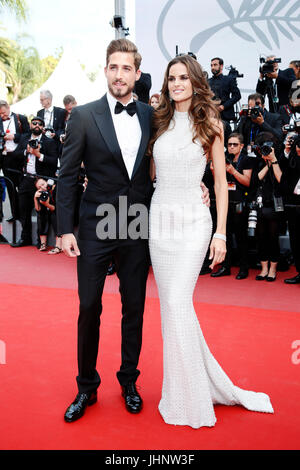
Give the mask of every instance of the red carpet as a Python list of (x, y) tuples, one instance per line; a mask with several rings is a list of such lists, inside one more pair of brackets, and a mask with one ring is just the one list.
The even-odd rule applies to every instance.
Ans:
[[(7, 280), (0, 279), (0, 343), (5, 345), (6, 356), (0, 354), (0, 401), (1, 405), (0, 450), (123, 449), (299, 449), (300, 414), (299, 353), (292, 348), (293, 342), (300, 339), (300, 320), (299, 309), (261, 308), (215, 303), (216, 281), (206, 276), (200, 277), (199, 283), (208, 298), (208, 284), (212, 302), (195, 304), (203, 332), (213, 354), (236, 385), (244, 388), (269, 394), (275, 411), (274, 415), (251, 412), (239, 407), (215, 406), (217, 422), (215, 427), (196, 430), (186, 427), (165, 425), (157, 409), (160, 397), (162, 374), (162, 348), (158, 299), (149, 295), (146, 303), (143, 346), (140, 364), (141, 375), (138, 384), (144, 400), (144, 409), (140, 415), (132, 416), (125, 410), (116, 376), (120, 361), (120, 306), (119, 295), (113, 292), (117, 277), (108, 278), (102, 320), (100, 350), (98, 369), (102, 377), (98, 403), (87, 410), (84, 418), (70, 425), (63, 421), (64, 411), (76, 394), (76, 327), (78, 303), (76, 291), (72, 288), (46, 287), (48, 280), (66, 285), (65, 273), (70, 270), (74, 279), (74, 263), (63, 256), (52, 257), (38, 253), (37, 249), (28, 248), (27, 264), (15, 264), (16, 283), (12, 283), (12, 264), (17, 257), (25, 256), (26, 249), (13, 250), (2, 246), (0, 250), (2, 276), (8, 273)], [(231, 277), (218, 281), (218, 302), (229, 281), (232, 290), (247, 286)], [(272, 286), (266, 285), (265, 290), (272, 288), (274, 296), (284, 293), (286, 287), (277, 281)], [(48, 269), (48, 279), (44, 276), (37, 285), (36, 271), (44, 275)], [(156, 293), (151, 273), (149, 280), (149, 288), (152, 294)], [(197, 286), (196, 299), (200, 297), (200, 290)], [(296, 286), (288, 291), (294, 296)], [(247, 282), (251, 293), (251, 278)], [(20, 283), (22, 272), (24, 281)], [(257, 297), (259, 303), (264, 299)]]

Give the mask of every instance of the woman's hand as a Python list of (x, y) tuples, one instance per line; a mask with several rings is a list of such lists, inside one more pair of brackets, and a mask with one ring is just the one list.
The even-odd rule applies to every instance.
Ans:
[(210, 254), (209, 259), (212, 260), (211, 264), (209, 267), (213, 270), (214, 266), (224, 261), (226, 253), (226, 242), (223, 240), (217, 238), (213, 238), (210, 245)]

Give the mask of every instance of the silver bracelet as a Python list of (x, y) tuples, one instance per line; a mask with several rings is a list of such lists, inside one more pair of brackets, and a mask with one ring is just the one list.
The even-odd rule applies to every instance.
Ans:
[(226, 242), (227, 240), (226, 235), (221, 234), (217, 233), (214, 233), (213, 238), (221, 239), (222, 240)]

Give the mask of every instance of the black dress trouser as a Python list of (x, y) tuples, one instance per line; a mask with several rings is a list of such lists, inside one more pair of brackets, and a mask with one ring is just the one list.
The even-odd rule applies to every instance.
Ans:
[(78, 286), (80, 302), (78, 324), (78, 369), (77, 384), (80, 393), (95, 391), (100, 384), (101, 379), (96, 369), (100, 331), (100, 318), (102, 310), (102, 294), (108, 267), (113, 257), (114, 259), (119, 280), (119, 287), (122, 305), (122, 317), (121, 330), (122, 334), (121, 355), (121, 366), (117, 374), (120, 385), (125, 385), (129, 382), (135, 382), (140, 372), (137, 368), (142, 344), (142, 333), (143, 317), (146, 289), (146, 284), (149, 268), (149, 253), (147, 240), (132, 240), (89, 241), (78, 240), (79, 249), (81, 253), (77, 260)]

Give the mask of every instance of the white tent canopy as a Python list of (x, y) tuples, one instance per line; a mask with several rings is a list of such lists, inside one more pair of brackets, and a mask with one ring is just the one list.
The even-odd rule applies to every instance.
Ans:
[(37, 111), (41, 109), (40, 98), (40, 90), (49, 90), (53, 96), (53, 105), (63, 107), (63, 98), (68, 94), (73, 95), (79, 105), (98, 99), (106, 92), (106, 82), (103, 71), (100, 72), (95, 82), (91, 82), (86, 75), (77, 59), (74, 56), (71, 49), (67, 49), (63, 54), (56, 68), (46, 82), (37, 90), (32, 94), (24, 99), (12, 105), (10, 109), (14, 112), (27, 115), (36, 115)]

